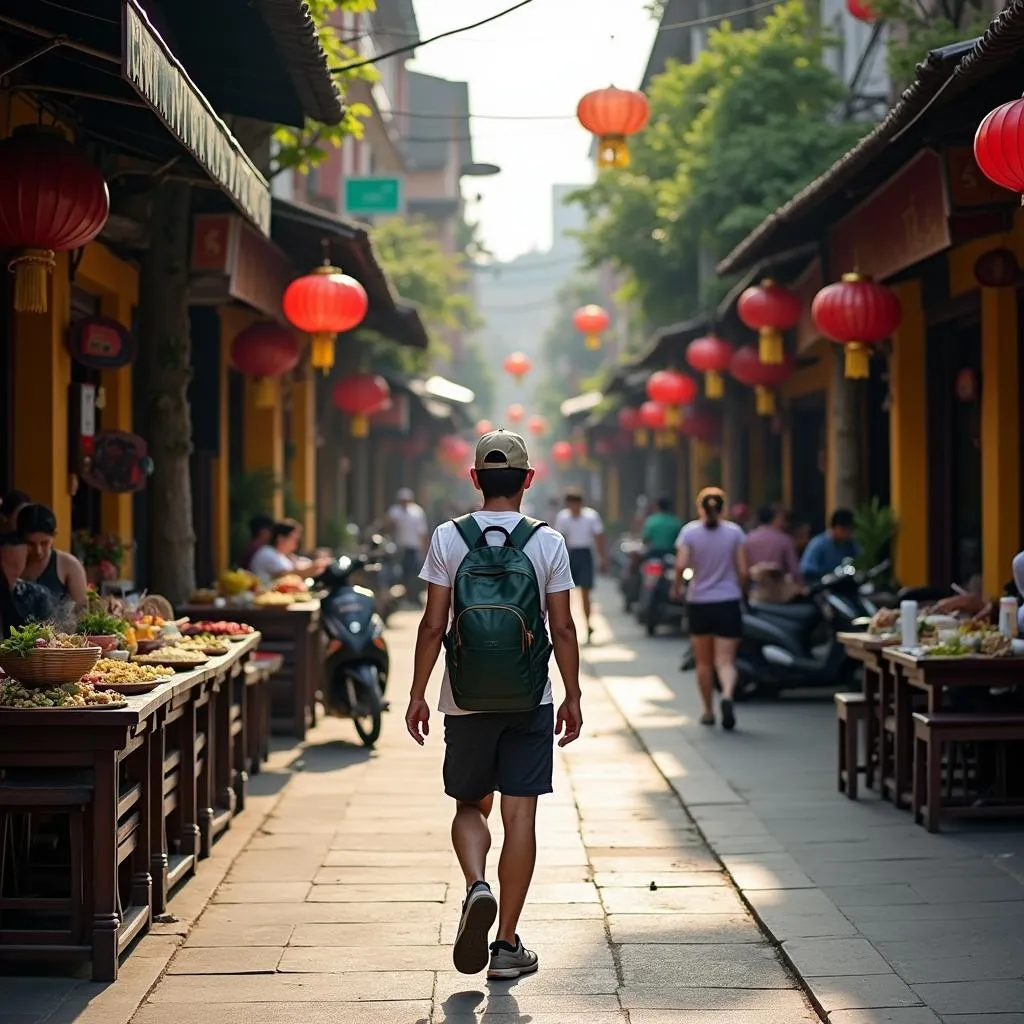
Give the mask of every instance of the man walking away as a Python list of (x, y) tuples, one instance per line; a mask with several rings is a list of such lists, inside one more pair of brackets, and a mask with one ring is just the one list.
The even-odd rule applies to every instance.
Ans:
[[(473, 975), (488, 966), (488, 939), (491, 926), (498, 915), (497, 939), (490, 946), (488, 978), (509, 979), (538, 970), (538, 955), (524, 947), (517, 930), (535, 865), (537, 797), (552, 792), (554, 734), (561, 734), (560, 747), (574, 741), (581, 732), (579, 653), (568, 597), (573, 585), (565, 542), (557, 532), (520, 514), (524, 493), (534, 479), (525, 443), (520, 435), (498, 430), (479, 439), (471, 478), (484, 497), (482, 510), (441, 525), (434, 533), (420, 577), (428, 584), (426, 605), (417, 636), (414, 675), (406, 721), (408, 732), (421, 746), (428, 734), (430, 713), (425, 697), (429, 678), (443, 643), (447, 654), (438, 710), (445, 716), (444, 787), (457, 804), (451, 838), (468, 886), (453, 952), (456, 970)], [(498, 866), (501, 911), (486, 879), (486, 858), (492, 842), (487, 821), (497, 791), (505, 836)], [(555, 716), (548, 663), (552, 648), (565, 688), (566, 697)]]
[(396, 502), (386, 513), (392, 536), (401, 553), (402, 582), (409, 600), (418, 603), (419, 587), (418, 574), (425, 552), (428, 533), (426, 512), (414, 501), (414, 492), (407, 487), (397, 491)]
[(566, 508), (559, 512), (554, 527), (565, 539), (569, 554), (569, 560), (574, 584), (580, 590), (587, 631), (587, 638), (589, 643), (593, 631), (590, 623), (591, 609), (591, 591), (594, 586), (595, 575), (594, 564), (594, 549), (596, 545), (600, 560), (601, 572), (607, 572), (607, 549), (603, 523), (597, 510), (583, 505), (583, 494), (573, 489), (566, 494)]
[(802, 556), (800, 568), (805, 579), (809, 582), (816, 581), (829, 574), (847, 558), (856, 558), (860, 549), (854, 538), (855, 517), (851, 509), (839, 508), (832, 513), (828, 529), (810, 540)]

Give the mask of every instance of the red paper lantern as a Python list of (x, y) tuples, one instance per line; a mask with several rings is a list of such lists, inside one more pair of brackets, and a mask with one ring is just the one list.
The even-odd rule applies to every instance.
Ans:
[(1016, 99), (996, 107), (980, 123), (974, 139), (974, 153), (977, 164), (986, 177), (995, 183), (1016, 193), (1024, 193), (1024, 99)]
[(230, 345), (230, 359), (233, 366), (240, 372), (254, 379), (254, 403), (257, 408), (267, 409), (274, 407), (276, 396), (274, 380), (292, 371), (299, 363), (301, 356), (300, 346), (290, 330), (273, 321), (253, 323), (235, 336)]
[(587, 443), (585, 439), (578, 439), (572, 443), (573, 456), (582, 462), (586, 460), (588, 452)]
[(451, 468), (461, 469), (469, 458), (471, 447), (465, 440), (457, 435), (446, 435), (441, 438), (438, 447), (439, 458)]
[(514, 425), (519, 424), (523, 418), (525, 411), (522, 405), (518, 403), (513, 403), (508, 407), (507, 414), (508, 421)]
[(351, 417), (351, 432), (353, 437), (363, 438), (369, 434), (369, 417), (383, 408), (390, 398), (390, 387), (383, 378), (369, 373), (360, 373), (340, 379), (334, 386), (332, 395), (335, 406), (342, 412)]
[(782, 364), (766, 364), (760, 361), (757, 349), (752, 346), (744, 346), (737, 349), (733, 356), (729, 371), (738, 382), (755, 389), (756, 410), (759, 415), (770, 416), (775, 414), (775, 399), (772, 389), (783, 383), (792, 373), (795, 365), (792, 357), (787, 356)]
[(867, 23), (872, 23), (878, 19), (878, 13), (864, 0), (847, 0), (847, 9), (851, 16), (860, 21)]
[(486, 435), (494, 430), (494, 427), (491, 421), (487, 419), (479, 419), (475, 425), (475, 432), (480, 436)]
[(14, 309), (20, 312), (46, 313), (47, 309), (47, 277), (56, 265), (56, 252), (81, 248), (94, 239), (104, 227), (109, 215), (109, 195), (103, 175), (58, 129), (40, 125), (16, 127), (10, 137), (0, 141), (0, 248), (13, 251), (7, 267), (15, 274)]
[(601, 342), (600, 336), (608, 327), (610, 323), (610, 316), (602, 307), (592, 304), (588, 304), (576, 310), (573, 317), (573, 323), (577, 330), (584, 334), (586, 347), (592, 350), (599, 350)]
[(695, 409), (689, 409), (684, 415), (679, 428), (680, 433), (695, 440), (710, 441), (717, 439), (720, 433), (721, 425), (719, 418), (707, 410)]
[(521, 352), (513, 352), (505, 358), (503, 366), (506, 372), (519, 382), (532, 368), (532, 361), (528, 356)]
[(844, 274), (841, 281), (826, 286), (819, 291), (813, 300), (811, 312), (816, 327), (825, 336), (845, 346), (845, 377), (863, 379), (869, 377), (870, 369), (868, 346), (888, 338), (899, 326), (902, 315), (900, 301), (892, 290), (858, 274)]
[(551, 453), (553, 459), (560, 464), (565, 465), (571, 462), (574, 456), (572, 443), (563, 440), (557, 442), (552, 446)]
[(624, 407), (619, 410), (617, 418), (620, 429), (627, 434), (632, 434), (634, 443), (642, 448), (647, 442), (647, 431), (641, 419), (640, 410), (629, 407)]
[(718, 399), (724, 397), (724, 383), (722, 374), (728, 371), (734, 350), (732, 344), (713, 334), (693, 340), (686, 349), (686, 360), (693, 369), (705, 374), (705, 393), (707, 398)]
[(546, 480), (550, 472), (547, 463), (542, 460), (535, 462), (533, 467), (535, 479), (541, 481)]
[(662, 430), (667, 424), (667, 411), (664, 406), (654, 401), (647, 401), (641, 405), (638, 412), (641, 425), (645, 428), (653, 430)]
[(312, 336), (311, 364), (326, 374), (334, 364), (334, 343), (336, 334), (355, 329), (366, 316), (369, 301), (363, 286), (356, 280), (335, 267), (326, 264), (291, 282), (286, 289), (282, 298), (284, 316), (296, 328)]
[(737, 304), (737, 313), (745, 325), (759, 332), (759, 359), (766, 364), (781, 364), (783, 360), (783, 340), (781, 332), (795, 327), (800, 320), (801, 312), (800, 300), (794, 293), (770, 280), (765, 278), (760, 284), (747, 288), (741, 295)]
[(667, 426), (677, 426), (680, 418), (678, 407), (692, 401), (696, 397), (697, 391), (696, 383), (691, 377), (674, 370), (657, 371), (650, 376), (646, 385), (646, 392), (650, 400), (665, 408), (665, 422)]
[(527, 428), (531, 434), (537, 437), (542, 437), (547, 430), (547, 421), (542, 415), (532, 415), (527, 422)]
[(599, 140), (597, 163), (599, 169), (629, 167), (629, 155), (626, 137), (644, 129), (649, 119), (649, 104), (646, 96), (640, 91), (618, 89), (612, 86), (587, 93), (579, 102), (576, 115), (582, 126)]

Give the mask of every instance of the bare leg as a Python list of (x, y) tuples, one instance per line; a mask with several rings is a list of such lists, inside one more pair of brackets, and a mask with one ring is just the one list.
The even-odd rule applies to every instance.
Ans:
[(705, 716), (712, 716), (714, 712), (714, 675), (715, 641), (712, 636), (705, 635), (695, 636), (691, 635), (691, 644), (696, 663), (697, 680)]
[(468, 888), (476, 882), (486, 880), (486, 858), (491, 845), (491, 835), (488, 827), (487, 820), (493, 805), (493, 793), (475, 804), (458, 802), (451, 830), (452, 843), (465, 877)]
[(591, 608), (591, 592), (589, 588), (580, 588), (582, 603), (586, 626), (588, 634), (591, 632), (590, 624)]
[(517, 797), (501, 796), (501, 811), (504, 829), (504, 840), (498, 868), (500, 891), (500, 905), (497, 938), (515, 946), (517, 928), (531, 882), (536, 860), (536, 836), (535, 825), (537, 797)]
[(736, 655), (739, 644), (738, 639), (715, 637), (713, 641), (713, 656), (714, 664), (721, 686), (723, 699), (732, 700), (737, 680)]

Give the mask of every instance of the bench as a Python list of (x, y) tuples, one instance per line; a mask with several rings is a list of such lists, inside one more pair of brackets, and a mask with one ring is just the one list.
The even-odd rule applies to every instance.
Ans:
[(836, 710), (838, 733), (838, 771), (837, 776), (838, 790), (852, 800), (856, 800), (858, 795), (858, 775), (868, 767), (859, 763), (860, 736), (863, 724), (866, 720), (868, 706), (865, 695), (859, 692), (835, 693), (834, 698)]
[[(1013, 800), (996, 798), (995, 802), (954, 804), (952, 800), (953, 780), (951, 774), (947, 786), (948, 802), (942, 800), (943, 764), (943, 744), (982, 743), (1024, 741), (1024, 715), (1014, 714), (956, 713), (938, 713), (914, 712), (913, 717), (914, 749), (912, 791), (912, 811), (915, 823), (923, 823), (929, 832), (938, 832), (941, 817), (987, 817), (1024, 815), (1024, 797)], [(964, 772), (964, 787), (966, 791), (966, 766)], [(952, 773), (952, 761), (946, 766)]]

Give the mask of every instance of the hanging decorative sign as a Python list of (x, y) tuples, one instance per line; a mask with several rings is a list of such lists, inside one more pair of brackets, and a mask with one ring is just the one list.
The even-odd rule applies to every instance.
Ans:
[(119, 322), (108, 317), (92, 316), (78, 319), (70, 325), (67, 342), (70, 354), (76, 362), (89, 368), (103, 370), (117, 369), (132, 364), (136, 354), (136, 344), (133, 335)]
[(126, 432), (108, 431), (95, 434), (92, 454), (80, 474), (83, 482), (101, 491), (116, 493), (127, 493), (144, 489), (147, 479), (153, 470), (153, 463), (147, 452), (147, 445), (143, 438)]
[(1016, 255), (1013, 250), (1004, 247), (990, 250), (977, 258), (974, 265), (974, 275), (980, 286), (996, 288), (1015, 286), (1020, 278), (1020, 268)]

